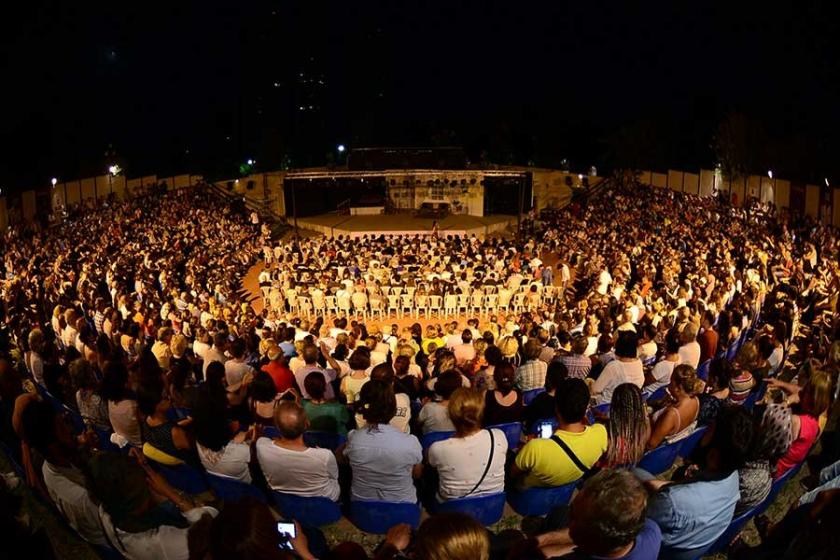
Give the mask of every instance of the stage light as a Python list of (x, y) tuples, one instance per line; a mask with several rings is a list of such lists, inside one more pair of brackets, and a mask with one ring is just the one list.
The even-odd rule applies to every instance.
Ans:
[(583, 174), (578, 174), (578, 179), (581, 180), (583, 179)]
[(111, 175), (114, 176), (118, 175), (120, 173), (121, 169), (118, 165), (114, 164), (110, 166), (109, 166), (108, 170)]
[(239, 184), (240, 180), (239, 182), (239, 179), (236, 179), (235, 182), (235, 184)]
[(249, 158), (246, 163), (250, 166), (255, 164), (256, 163), (255, 160)]
[(771, 180), (773, 177), (773, 172), (772, 170), (768, 170), (768, 176)]
[(824, 180), (825, 182), (825, 184), (828, 188), (830, 185), (830, 183), (828, 178), (825, 178)]
[(345, 145), (341, 144), (340, 143), (337, 147), (337, 151), (340, 153), (342, 153), (346, 150)]
[(51, 181), (52, 186), (55, 187), (57, 183), (57, 179), (56, 178), (52, 178)]

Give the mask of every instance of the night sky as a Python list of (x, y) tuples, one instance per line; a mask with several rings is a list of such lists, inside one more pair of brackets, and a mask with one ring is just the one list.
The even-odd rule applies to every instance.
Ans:
[(840, 178), (840, 105), (840, 56), (837, 10), (831, 2), (790, 2), (778, 7), (765, 2), (754, 7), (742, 2), (623, 2), (427, 1), (270, 1), (66, 2), (35, 0), (8, 5), (0, 23), (3, 60), (0, 183), (3, 191), (48, 186), (49, 178), (72, 179), (103, 173), (111, 161), (119, 161), (129, 176), (194, 172), (213, 178), (234, 176), (239, 162), (255, 157), (261, 170), (324, 164), (336, 157), (335, 146), (463, 145), (471, 161), (559, 166), (564, 158), (574, 170), (632, 165), (655, 169), (712, 167), (716, 161), (712, 140), (720, 122), (736, 114), (753, 139), (752, 172), (764, 173), (770, 165), (778, 177), (819, 182), (825, 176)]

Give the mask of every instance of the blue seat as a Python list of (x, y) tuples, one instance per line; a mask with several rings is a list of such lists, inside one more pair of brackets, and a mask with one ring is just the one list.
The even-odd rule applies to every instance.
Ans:
[(510, 423), (487, 426), (488, 430), (493, 428), (498, 429), (504, 432), (508, 442), (508, 450), (511, 451), (516, 449), (519, 447), (522, 434), (522, 424), (519, 422), (514, 422)]
[(455, 432), (453, 431), (441, 431), (437, 432), (430, 432), (423, 435), (420, 439), (421, 445), (424, 450), (428, 449), (432, 444), (436, 442), (445, 440), (450, 438), (454, 436)]
[(598, 405), (593, 408), (593, 411), (601, 414), (608, 415), (610, 410), (610, 403), (603, 403), (605, 404)]
[(643, 391), (643, 398), (647, 401), (656, 401), (661, 399), (665, 397), (666, 395), (667, 386), (663, 386), (656, 390), (651, 393), (646, 390)]
[(576, 481), (562, 486), (549, 488), (530, 488), (520, 491), (507, 493), (508, 502), (515, 511), (522, 516), (529, 515), (547, 515), (550, 511), (559, 506), (567, 505), (570, 501), (578, 482)]
[[(118, 446), (111, 442), (111, 438), (112, 430), (100, 428), (94, 425), (93, 430), (97, 434), (99, 441), (99, 448), (101, 451), (120, 452), (122, 451)], [(128, 445), (127, 444), (126, 451), (132, 446)]]
[(684, 458), (689, 456), (694, 450), (704, 436), (707, 430), (706, 426), (696, 427), (693, 432), (683, 439), (679, 451), (678, 456)]
[(271, 491), (272, 499), (284, 517), (294, 519), (305, 525), (316, 527), (327, 525), (338, 521), (342, 516), (339, 504), (325, 497), (306, 497), (275, 491)]
[(280, 432), (276, 427), (272, 426), (262, 426), (262, 436), (273, 439), (280, 437)]
[(65, 416), (72, 422), (74, 433), (78, 435), (84, 433), (86, 430), (86, 426), (84, 422), (83, 418), (80, 413), (66, 406), (63, 406), (63, 411)]
[(702, 556), (717, 554), (726, 552), (732, 542), (750, 519), (759, 513), (758, 510), (764, 504), (760, 504), (736, 517), (731, 521), (728, 527)]
[(711, 360), (709, 359), (700, 364), (697, 369), (697, 377), (705, 381), (708, 379), (708, 376)]
[(752, 410), (757, 402), (761, 400), (766, 392), (768, 385), (766, 382), (761, 382), (758, 388), (750, 392), (750, 393), (744, 401), (743, 406), (748, 410)]
[(226, 502), (232, 502), (240, 500), (246, 497), (252, 497), (263, 503), (267, 502), (265, 495), (260, 489), (253, 485), (231, 478), (217, 475), (207, 472), (206, 479), (214, 494), (220, 499)]
[(209, 487), (202, 471), (188, 465), (182, 464), (173, 466), (163, 465), (149, 459), (149, 462), (153, 467), (157, 471), (164, 477), (171, 486), (188, 494), (195, 495), (200, 494), (207, 491)]
[(657, 359), (656, 356), (652, 356), (647, 358), (643, 361), (643, 367), (651, 367), (655, 364)]
[(402, 523), (406, 523), (414, 528), (418, 527), (420, 520), (420, 509), (419, 504), (353, 500), (351, 501), (349, 518), (356, 527), (365, 532), (376, 534), (384, 534), (392, 527)]
[(523, 401), (524, 405), (528, 405), (541, 393), (545, 392), (545, 388), (538, 388), (522, 392), (523, 397)]
[(666, 471), (672, 467), (679, 453), (683, 440), (676, 442), (662, 445), (646, 453), (638, 465), (638, 467), (654, 475), (658, 475)]
[(173, 406), (168, 409), (167, 414), (167, 419), (172, 422), (178, 422), (187, 418), (191, 415), (191, 410), (187, 408)]
[(727, 348), (725, 356), (728, 361), (732, 361), (735, 357), (739, 348), (738, 341), (735, 341)]
[(501, 518), (503, 514), (506, 498), (505, 492), (479, 497), (471, 497), (449, 500), (442, 503), (436, 503), (432, 505), (432, 513), (449, 512), (458, 512), (468, 514), (477, 520), (483, 525), (488, 526), (497, 523)]
[(347, 437), (336, 433), (320, 431), (308, 431), (304, 433), (304, 441), (308, 447), (318, 447), (326, 449), (335, 450), (345, 443)]

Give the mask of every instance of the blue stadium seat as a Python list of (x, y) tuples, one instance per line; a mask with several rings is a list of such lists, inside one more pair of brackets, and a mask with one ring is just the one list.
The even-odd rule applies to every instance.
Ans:
[(436, 503), (431, 506), (432, 513), (449, 512), (460, 512), (470, 515), (481, 523), (486, 526), (495, 524), (500, 520), (503, 514), (506, 498), (505, 492), (478, 497), (471, 497), (449, 500), (442, 503)]
[(697, 377), (705, 381), (708, 379), (708, 376), (711, 360), (709, 359), (700, 364), (697, 369)]
[(541, 393), (545, 392), (545, 388), (538, 388), (522, 392), (523, 397), (523, 401), (524, 405), (528, 405)]
[(638, 467), (654, 475), (658, 475), (666, 471), (672, 467), (679, 453), (683, 440), (676, 442), (662, 445), (646, 453), (640, 462)]
[(287, 518), (294, 519), (307, 526), (318, 527), (330, 524), (339, 520), (342, 516), (339, 504), (325, 497), (306, 497), (275, 491), (271, 491), (272, 499), (282, 514)]
[(273, 439), (275, 438), (279, 438), (280, 436), (279, 430), (273, 426), (262, 426), (262, 437), (265, 437)]
[(392, 527), (402, 523), (406, 523), (414, 528), (418, 527), (420, 520), (420, 509), (419, 504), (353, 500), (351, 501), (349, 518), (356, 527), (365, 532), (376, 534), (384, 534)]
[(453, 431), (442, 431), (438, 432), (430, 432), (423, 435), (420, 439), (421, 446), (425, 450), (429, 448), (432, 444), (436, 442), (445, 440), (450, 438), (454, 436), (455, 432)]
[(267, 502), (266, 497), (260, 489), (253, 485), (231, 478), (217, 475), (207, 472), (206, 479), (214, 494), (220, 499), (226, 502), (231, 502), (240, 500), (246, 497), (252, 497), (263, 503)]
[(730, 361), (734, 360), (735, 357), (739, 348), (738, 341), (734, 341), (728, 348), (725, 355), (726, 359)]
[(514, 492), (509, 492), (507, 496), (508, 502), (515, 511), (521, 515), (546, 515), (555, 507), (568, 504), (579, 482), (577, 481), (565, 485), (557, 487), (544, 488), (536, 487)]
[(209, 487), (202, 471), (185, 464), (171, 466), (163, 465), (149, 459), (149, 464), (166, 479), (169, 484), (175, 488), (191, 495), (196, 495), (207, 491)]
[(683, 440), (679, 450), (678, 456), (684, 458), (689, 456), (694, 450), (704, 436), (707, 430), (707, 426), (702, 426), (697, 428)]
[(764, 396), (768, 387), (767, 383), (762, 381), (758, 387), (753, 389), (744, 401), (743, 406), (748, 410), (752, 410), (757, 402), (761, 400)]
[(651, 393), (646, 390), (643, 391), (643, 398), (647, 401), (656, 401), (661, 399), (665, 397), (666, 395), (667, 386), (663, 386), (656, 390)]
[(522, 424), (519, 422), (514, 422), (510, 423), (487, 426), (488, 430), (493, 428), (498, 429), (504, 432), (508, 442), (508, 450), (513, 451), (519, 447), (522, 434)]

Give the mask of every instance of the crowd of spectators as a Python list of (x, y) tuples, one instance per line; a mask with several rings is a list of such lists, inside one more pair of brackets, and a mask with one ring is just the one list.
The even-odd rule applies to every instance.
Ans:
[[(433, 513), (413, 535), (405, 524), (392, 527), (374, 554), (380, 560), (407, 553), (416, 558), (697, 558), (712, 546), (738, 514), (751, 510), (770, 497), (774, 483), (800, 466), (822, 439), (801, 504), (778, 526), (756, 517), (763, 544), (744, 553), (769, 556), (791, 549), (792, 557), (834, 537), (819, 527), (838, 512), (840, 446), (834, 421), (840, 344), (837, 340), (838, 232), (753, 202), (746, 209), (650, 186), (613, 184), (584, 206), (571, 205), (523, 239), (379, 236), (360, 239), (294, 239), (274, 245), (266, 228), (200, 190), (103, 205), (42, 232), (13, 229), (4, 234), (0, 376), (0, 435), (8, 456), (21, 465), (26, 482), (52, 503), (82, 538), (101, 549), (115, 549), (130, 558), (368, 557), (353, 543), (327, 545), (317, 528), (299, 525), (288, 540), (273, 528), (277, 515), (294, 520), (297, 511), (274, 511), (255, 499), (220, 503), (212, 493), (190, 494), (165, 476), (168, 466), (224, 478), (256, 489), (347, 506), (354, 503), (421, 504), (429, 511), (454, 500), (578, 485), (574, 498), (542, 519), (523, 519), (523, 530), (493, 534), (464, 513)], [(644, 471), (646, 454), (692, 438), (699, 429), (703, 436), (668, 480)], [(365, 319), (369, 312), (394, 295), (425, 311), (424, 325)], [(260, 258), (266, 266), (259, 283), (266, 305), (258, 314), (239, 282)], [(431, 322), (422, 298), (456, 298), (456, 316)], [(335, 443), (314, 445), (315, 435)]]

